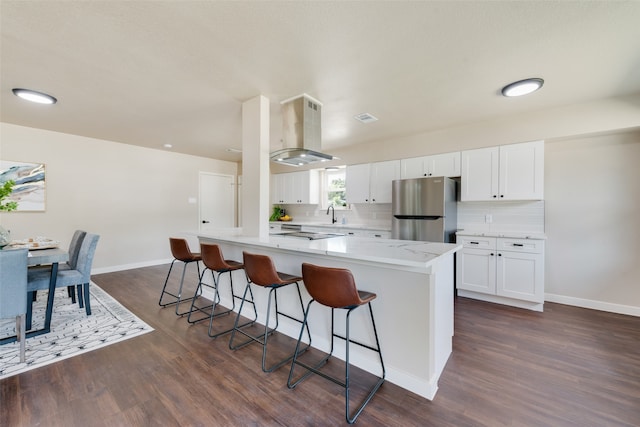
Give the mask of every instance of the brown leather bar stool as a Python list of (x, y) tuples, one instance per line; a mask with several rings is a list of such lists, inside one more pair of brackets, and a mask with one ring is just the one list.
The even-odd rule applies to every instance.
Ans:
[[(195, 261), (198, 272), (198, 277), (200, 277), (199, 261), (202, 259), (200, 253), (192, 253), (186, 240), (182, 238), (170, 238), (170, 245), (172, 254), (174, 259), (171, 263), (170, 268), (165, 281), (159, 301), (159, 306), (164, 307), (176, 304), (176, 314), (181, 316), (189, 313), (189, 311), (179, 312), (179, 306), (181, 302), (190, 300), (191, 298), (182, 299), (182, 292), (185, 274), (187, 265)], [(173, 266), (176, 261), (180, 261), (184, 264), (183, 267), (182, 275), (177, 295), (166, 290), (169, 279)], [(162, 302), (165, 295), (171, 296), (175, 300), (167, 302)]]
[[(243, 258), (246, 275), (248, 280), (232, 332), (229, 344), (230, 349), (235, 350), (256, 341), (263, 346), (262, 367), (263, 372), (271, 372), (293, 359), (293, 354), (273, 364), (267, 369), (266, 365), (268, 336), (275, 332), (279, 323), (279, 316), (281, 315), (303, 324), (301, 320), (282, 312), (278, 308), (278, 289), (295, 283), (302, 312), (305, 312), (299, 285), (303, 277), (277, 272), (272, 260), (269, 256), (243, 252)], [(258, 336), (251, 335), (238, 325), (243, 306), (249, 293), (253, 302), (253, 294), (250, 287), (252, 283), (269, 289), (267, 309), (265, 323), (264, 333)], [(275, 326), (270, 329), (269, 325), (272, 300), (275, 304)], [(237, 345), (233, 344), (237, 332), (249, 338), (249, 339)], [(307, 327), (307, 335), (310, 343), (300, 351), (299, 344), (295, 347), (299, 353), (303, 352), (310, 346), (311, 336)]]
[[(296, 350), (294, 354), (287, 384), (290, 389), (294, 388), (311, 374), (315, 373), (345, 388), (345, 413), (347, 421), (350, 425), (354, 422), (385, 380), (386, 374), (371, 305), (371, 301), (376, 298), (376, 294), (364, 291), (359, 291), (356, 287), (352, 273), (347, 269), (324, 267), (302, 263), (302, 273), (305, 286), (312, 299), (307, 306)], [(313, 366), (308, 365), (298, 359), (298, 348), (301, 342), (304, 328), (307, 324), (310, 307), (314, 301), (331, 308), (332, 321), (331, 326), (331, 348), (329, 354), (317, 364)], [(382, 370), (381, 376), (376, 383), (370, 390), (367, 396), (354, 412), (354, 414), (350, 415), (349, 391), (350, 387), (349, 372), (349, 348), (350, 342), (378, 353)], [(369, 311), (376, 343), (375, 347), (355, 341), (350, 338), (349, 322), (352, 311), (365, 304), (369, 306)], [(329, 361), (334, 349), (334, 337), (346, 340), (345, 375), (343, 380), (328, 375), (319, 369)], [(347, 309), (345, 336), (336, 334), (334, 328), (334, 315), (335, 309)], [(304, 375), (293, 382), (294, 369), (297, 364), (308, 370)]]
[[(205, 267), (202, 272), (199, 282), (193, 297), (187, 321), (192, 324), (209, 319), (209, 325), (208, 334), (211, 338), (215, 338), (226, 333), (230, 332), (233, 328), (212, 334), (213, 318), (229, 314), (235, 309), (235, 300), (242, 298), (235, 294), (233, 284), (233, 271), (241, 270), (245, 268), (242, 263), (232, 260), (225, 260), (219, 246), (215, 244), (200, 243), (202, 261)], [(219, 287), (220, 277), (223, 273), (229, 273), (229, 277), (232, 300), (232, 307), (215, 313), (215, 310), (220, 301)], [(214, 289), (214, 296), (212, 304), (204, 306), (197, 306), (196, 301), (199, 295), (201, 295), (203, 286)], [(207, 270), (211, 271), (213, 281), (213, 285), (208, 284), (203, 282), (204, 277)], [(254, 313), (255, 315), (253, 320), (240, 326), (240, 327), (252, 324), (257, 320), (257, 312), (254, 304)], [(196, 312), (200, 312), (207, 315), (192, 320), (192, 315)], [(246, 301), (252, 303), (252, 301)]]

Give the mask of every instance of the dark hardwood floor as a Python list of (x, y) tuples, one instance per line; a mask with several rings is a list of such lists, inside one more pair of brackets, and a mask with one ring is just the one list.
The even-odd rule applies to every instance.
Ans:
[[(93, 276), (95, 282), (154, 328), (154, 332), (0, 381), (0, 426), (329, 426), (345, 424), (343, 388), (314, 375), (293, 391), (285, 387), (289, 368), (285, 367), (266, 375), (260, 369), (261, 347), (254, 344), (234, 352), (228, 349), (228, 334), (212, 341), (206, 334), (206, 324), (188, 325), (185, 318), (178, 318), (171, 308), (159, 309), (157, 301), (168, 266), (159, 266)], [(640, 426), (640, 318), (547, 303), (544, 314), (460, 298), (456, 300), (454, 350), (440, 381), (436, 399), (429, 401), (389, 383), (385, 383), (356, 422), (361, 426)], [(274, 348), (285, 348), (292, 343), (287, 337), (277, 335)], [(358, 371), (356, 384), (365, 386), (371, 377)]]

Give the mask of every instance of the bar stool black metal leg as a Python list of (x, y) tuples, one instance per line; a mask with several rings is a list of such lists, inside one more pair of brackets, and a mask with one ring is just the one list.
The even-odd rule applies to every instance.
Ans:
[[(384, 383), (386, 375), (386, 370), (383, 361), (376, 327), (371, 305), (368, 302), (369, 312), (373, 327), (376, 346), (374, 347), (350, 339), (350, 316), (352, 312), (356, 307), (348, 309), (345, 324), (345, 336), (343, 337), (335, 333), (334, 325), (335, 319), (334, 307), (331, 314), (332, 321), (331, 328), (331, 348), (329, 354), (319, 362), (312, 366), (298, 360), (298, 349), (303, 333), (303, 329), (301, 330), (292, 363), (287, 383), (288, 388), (293, 389), (300, 383), (313, 373), (317, 374), (345, 388), (345, 416), (348, 423), (353, 424), (380, 387)], [(378, 380), (372, 387), (364, 400), (362, 401), (351, 415), (350, 400), (350, 344), (352, 343), (367, 348), (378, 353), (382, 371), (381, 377)], [(334, 338), (340, 338), (345, 340), (345, 371), (344, 382), (338, 379), (330, 376), (321, 371), (320, 368), (326, 364), (333, 353), (334, 347)], [(297, 365), (301, 366), (308, 371), (295, 381), (292, 381), (295, 367)], [(314, 300), (310, 300), (306, 310), (303, 326), (304, 327), (307, 322), (310, 307)]]
[[(218, 273), (217, 279), (214, 271), (206, 267), (205, 267), (200, 276), (198, 285), (191, 300), (191, 305), (187, 319), (188, 323), (192, 324), (209, 319), (215, 309), (215, 307), (220, 301), (218, 288), (218, 284), (221, 272)], [(203, 286), (206, 286), (214, 290), (214, 297), (211, 305), (200, 307), (195, 304), (197, 299), (203, 292)], [(204, 283), (204, 276), (208, 270), (211, 272), (214, 285), (211, 285)], [(192, 320), (192, 316), (195, 310), (207, 314), (205, 316)], [(230, 311), (227, 311), (219, 314), (225, 314)]]
[[(189, 313), (189, 311), (179, 312), (179, 305), (183, 302), (191, 300), (193, 298), (182, 298), (182, 291), (184, 283), (184, 279), (186, 271), (187, 265), (191, 262), (183, 262), (183, 269), (177, 295), (166, 290), (167, 285), (175, 262), (179, 260), (175, 259), (172, 262), (163, 287), (159, 301), (159, 306), (164, 307), (174, 305), (176, 306), (176, 315), (182, 316)], [(168, 295), (176, 299), (169, 302), (163, 302), (164, 295)], [(199, 261), (195, 261), (197, 269), (198, 277), (201, 277), (199, 265)], [(196, 295), (198, 295), (198, 288), (196, 291)], [(194, 298), (196, 297), (194, 294)]]

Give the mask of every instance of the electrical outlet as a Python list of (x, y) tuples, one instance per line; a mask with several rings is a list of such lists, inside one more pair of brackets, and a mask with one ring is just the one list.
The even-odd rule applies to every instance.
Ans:
[(492, 215), (490, 214), (486, 214), (485, 217), (485, 223), (492, 223)]

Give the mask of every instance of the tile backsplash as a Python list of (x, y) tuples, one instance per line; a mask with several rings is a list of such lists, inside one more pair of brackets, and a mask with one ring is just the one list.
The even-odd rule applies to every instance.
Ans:
[[(457, 202), (458, 229), (479, 232), (503, 232), (545, 233), (545, 210), (544, 201), (522, 201), (512, 202), (503, 201), (499, 202)], [(392, 208), (391, 204), (352, 204), (348, 210), (336, 210), (336, 218), (341, 224), (343, 216), (347, 224), (364, 225), (382, 229), (391, 229)], [(326, 222), (330, 225), (330, 218), (326, 213), (326, 209), (321, 209), (316, 205), (283, 205), (287, 213), (297, 222)]]
[[(382, 229), (391, 229), (391, 204), (386, 203), (384, 204), (351, 204), (349, 209), (336, 209), (335, 214), (339, 224), (344, 216), (346, 224), (365, 225)], [(287, 213), (297, 222), (326, 222), (330, 224), (330, 217), (326, 213), (326, 209), (319, 208), (318, 205), (283, 205)]]
[(502, 201), (500, 202), (458, 202), (458, 229), (463, 229), (467, 231), (488, 232), (503, 232), (545, 233), (545, 208), (544, 201), (516, 201), (512, 202)]

